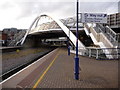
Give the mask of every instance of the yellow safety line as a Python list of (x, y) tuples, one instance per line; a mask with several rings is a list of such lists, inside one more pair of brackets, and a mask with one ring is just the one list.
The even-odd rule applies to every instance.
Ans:
[(52, 65), (57, 58), (59, 54), (59, 51), (58, 54), (56, 56), (47, 68), (44, 72), (40, 77), (33, 87), (32, 90), (34, 90), (34, 88), (36, 88), (43, 78)]

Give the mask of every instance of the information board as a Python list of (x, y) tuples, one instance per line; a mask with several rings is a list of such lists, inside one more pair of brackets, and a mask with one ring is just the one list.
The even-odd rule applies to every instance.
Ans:
[(81, 22), (84, 23), (107, 23), (107, 14), (99, 13), (81, 13)]

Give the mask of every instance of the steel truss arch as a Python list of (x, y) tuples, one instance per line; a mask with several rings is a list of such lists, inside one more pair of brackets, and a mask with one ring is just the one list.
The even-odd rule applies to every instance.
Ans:
[[(61, 20), (54, 18), (56, 17), (52, 17), (51, 15), (45, 14), (43, 14), (39, 16), (34, 19), (34, 20), (27, 31), (22, 40), (21, 45), (23, 44), (27, 36), (31, 31), (32, 27), (33, 29), (34, 24), (36, 28), (38, 26), (38, 22), (39, 22), (41, 17), (47, 17), (51, 19), (57, 23), (67, 36), (68, 38), (69, 36), (69, 38), (72, 42), (74, 45), (75, 47), (76, 45), (76, 41), (77, 39), (75, 35), (61, 22), (63, 21), (59, 21)], [(85, 49), (83, 50), (87, 49), (85, 47), (79, 39), (78, 41), (78, 48), (81, 49)]]

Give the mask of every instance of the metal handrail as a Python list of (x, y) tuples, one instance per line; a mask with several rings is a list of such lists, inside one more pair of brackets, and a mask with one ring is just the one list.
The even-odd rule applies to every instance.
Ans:
[[(107, 59), (107, 60), (119, 60), (120, 59), (120, 48), (99, 48), (99, 47), (98, 48), (97, 47), (87, 47), (86, 50), (83, 49), (79, 49), (79, 54), (83, 56), (87, 56), (87, 57), (93, 57), (93, 58), (101, 60), (100, 59), (106, 60)], [(75, 51), (75, 48), (71, 48), (71, 51), (74, 52)], [(111, 56), (112, 56), (112, 57)], [(110, 58), (111, 57), (111, 58)]]
[[(85, 50), (84, 49), (83, 53), (85, 53), (84, 56), (93, 57), (97, 59), (114, 59), (112, 60), (120, 59), (120, 48), (103, 48), (91, 47), (87, 47), (85, 52)], [(79, 52), (83, 52), (82, 51), (83, 50), (79, 50)], [(112, 56), (112, 58), (108, 58), (111, 56)], [(105, 53), (106, 52), (108, 53)]]
[(113, 31), (109, 26), (104, 26), (101, 24), (96, 24), (96, 26), (99, 30), (99, 32), (103, 32), (103, 33), (114, 46), (118, 46), (120, 34), (118, 32), (118, 34)]

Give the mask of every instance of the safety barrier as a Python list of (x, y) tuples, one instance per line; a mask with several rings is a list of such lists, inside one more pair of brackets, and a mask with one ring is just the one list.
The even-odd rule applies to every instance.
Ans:
[[(96, 59), (120, 59), (120, 48), (87, 48), (85, 55), (91, 57), (95, 57)], [(112, 55), (112, 58), (111, 57)]]
[[(119, 60), (120, 58), (120, 48), (101, 48), (91, 47), (87, 47), (86, 50), (80, 49), (79, 50), (79, 55), (83, 56), (92, 57), (99, 60)], [(72, 49), (71, 47), (71, 53), (75, 53), (75, 49)], [(112, 59), (111, 57), (112, 55)]]

